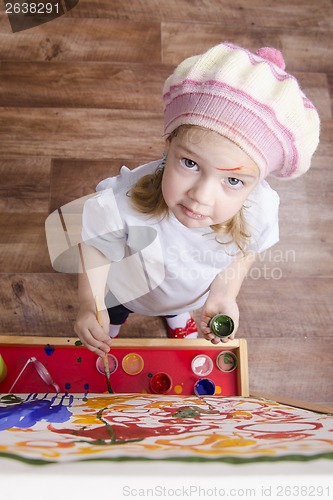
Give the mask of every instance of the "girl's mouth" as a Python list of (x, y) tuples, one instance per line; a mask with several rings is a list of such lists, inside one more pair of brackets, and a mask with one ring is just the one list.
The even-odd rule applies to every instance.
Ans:
[(182, 210), (187, 217), (197, 220), (202, 220), (206, 218), (207, 216), (197, 212), (195, 212), (183, 205), (181, 205)]

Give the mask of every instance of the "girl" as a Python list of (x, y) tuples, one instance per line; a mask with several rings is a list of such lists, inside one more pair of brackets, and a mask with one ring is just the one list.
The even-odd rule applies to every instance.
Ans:
[[(202, 307), (200, 328), (204, 336), (213, 343), (221, 341), (211, 331), (208, 325), (211, 317), (221, 312), (233, 318), (235, 326), (231, 339), (235, 335), (239, 322), (239, 312), (236, 299), (243, 281), (257, 253), (266, 250), (278, 241), (278, 213), (279, 197), (264, 180), (269, 173), (284, 179), (296, 177), (307, 171), (319, 140), (319, 117), (314, 107), (301, 90), (296, 79), (284, 71), (284, 59), (277, 49), (263, 48), (254, 53), (229, 43), (221, 43), (203, 54), (186, 59), (166, 81), (163, 94), (166, 142), (163, 160), (152, 162), (132, 170), (123, 167), (117, 177), (106, 179), (97, 186), (98, 193), (86, 202), (83, 213), (82, 252), (84, 271), (79, 277), (79, 296), (80, 308), (74, 329), (85, 345), (100, 356), (109, 351), (111, 338), (118, 335), (121, 325), (131, 312), (166, 317), (169, 338), (192, 338), (198, 336), (197, 327), (189, 312)], [(100, 301), (98, 307), (102, 310), (102, 327), (96, 320), (96, 295)]]

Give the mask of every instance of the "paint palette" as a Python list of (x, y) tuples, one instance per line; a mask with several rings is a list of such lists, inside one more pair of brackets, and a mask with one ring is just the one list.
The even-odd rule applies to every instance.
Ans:
[[(202, 339), (183, 340), (179, 339), (114, 339), (108, 358), (111, 376), (110, 380), (114, 393), (144, 393), (190, 395), (209, 389), (209, 394), (229, 396), (248, 396), (248, 374), (246, 340), (240, 339), (214, 345)], [(0, 384), (0, 391), (3, 393), (9, 390), (28, 359), (33, 356), (44, 365), (59, 388), (60, 392), (79, 393), (100, 393), (107, 392), (102, 359), (81, 345), (76, 338), (6, 337), (6, 343), (0, 336), (0, 352), (7, 366), (7, 376)], [(34, 369), (28, 366), (12, 390), (16, 393), (25, 393), (54, 392), (54, 388), (47, 385)]]

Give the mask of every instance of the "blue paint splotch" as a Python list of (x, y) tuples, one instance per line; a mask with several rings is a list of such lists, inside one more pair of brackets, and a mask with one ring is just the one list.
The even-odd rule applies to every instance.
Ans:
[(54, 353), (55, 349), (54, 347), (49, 344), (47, 344), (44, 348), (44, 352), (45, 352), (47, 356), (51, 356)]
[(53, 396), (50, 400), (45, 397), (42, 399), (37, 399), (35, 395), (32, 400), (29, 400), (30, 396), (24, 401), (17, 404), (13, 404), (9, 407), (0, 407), (0, 431), (12, 428), (18, 428), (27, 429), (44, 420), (50, 423), (63, 423), (69, 420), (71, 416), (71, 411), (68, 409), (72, 406), (73, 400), (73, 396), (63, 395), (58, 403), (56, 402), (57, 396)]

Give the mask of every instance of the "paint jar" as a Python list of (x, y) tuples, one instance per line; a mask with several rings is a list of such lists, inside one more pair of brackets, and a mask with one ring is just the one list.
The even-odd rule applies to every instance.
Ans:
[(203, 396), (214, 395), (215, 393), (215, 384), (211, 379), (207, 378), (202, 378), (195, 383), (194, 388), (194, 392), (196, 396)]
[(136, 353), (130, 353), (125, 356), (124, 357), (122, 361), (122, 367), (125, 372), (126, 373), (130, 375), (137, 375), (143, 370), (144, 364), (143, 358), (138, 354)]
[(0, 383), (6, 378), (7, 374), (7, 367), (4, 360), (2, 356), (0, 354)]
[(154, 375), (153, 376), (150, 380), (150, 387), (153, 393), (160, 394), (164, 394), (169, 392), (172, 386), (172, 380), (170, 376), (166, 373), (161, 372)]
[[(118, 362), (117, 358), (113, 355), (112, 354), (108, 354), (107, 356), (110, 374), (110, 375), (114, 373), (117, 370), (118, 366)], [(102, 357), (98, 357), (96, 361), (96, 367), (99, 373), (105, 375), (104, 364), (103, 359)]]
[(237, 357), (234, 352), (228, 351), (222, 351), (217, 357), (216, 362), (217, 368), (223, 372), (231, 372), (236, 369), (238, 362)]
[(234, 324), (233, 320), (229, 316), (221, 314), (218, 314), (211, 318), (209, 322), (209, 327), (214, 334), (218, 337), (222, 338), (227, 337), (232, 334), (232, 333), (234, 329)]
[(207, 376), (213, 369), (214, 365), (212, 359), (208, 356), (204, 354), (199, 354), (192, 359), (191, 366), (192, 372), (196, 375), (202, 377)]

